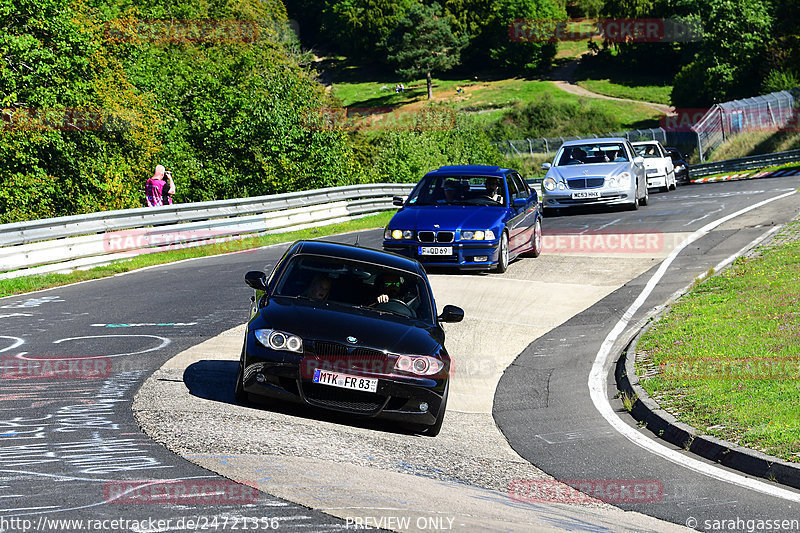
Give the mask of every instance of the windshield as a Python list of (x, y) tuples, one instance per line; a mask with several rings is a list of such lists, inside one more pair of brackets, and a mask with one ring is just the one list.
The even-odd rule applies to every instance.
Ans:
[(439, 205), (469, 205), (506, 206), (508, 201), (506, 192), (505, 177), (489, 176), (476, 176), (430, 175), (424, 177), (408, 198), (408, 205), (424, 206)]
[(638, 155), (647, 158), (658, 158), (662, 157), (659, 150), (655, 144), (646, 144), (644, 145), (635, 145), (634, 149)]
[(560, 156), (558, 159), (557, 166), (617, 162), (625, 162), (629, 160), (625, 149), (623, 145), (619, 143), (588, 143), (580, 145), (575, 145), (564, 147)]
[(389, 313), (423, 321), (429, 324), (435, 323), (432, 307), (426, 282), (422, 277), (407, 271), (392, 269), (381, 265), (351, 261), (333, 257), (312, 255), (297, 255), (291, 259), (277, 285), (274, 295), (369, 309), (379, 313)]

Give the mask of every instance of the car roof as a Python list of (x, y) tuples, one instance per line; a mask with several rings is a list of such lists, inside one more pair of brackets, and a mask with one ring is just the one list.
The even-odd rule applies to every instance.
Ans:
[(648, 140), (644, 141), (640, 141), (632, 142), (631, 144), (635, 146), (637, 145), (656, 144), (660, 144), (660, 141), (654, 140)]
[(395, 254), (355, 245), (319, 240), (301, 240), (294, 243), (290, 249), (291, 253), (295, 254), (302, 253), (327, 256), (373, 263), (424, 275), (424, 269), (416, 260)]
[(622, 143), (626, 142), (626, 139), (620, 137), (618, 138), (611, 137), (607, 138), (594, 138), (575, 140), (565, 141), (562, 145), (562, 147), (578, 145), (592, 144), (601, 143), (606, 143), (611, 142)]
[(510, 172), (514, 172), (512, 169), (504, 168), (498, 166), (480, 165), (447, 165), (430, 172), (426, 175), (435, 175), (484, 176), (493, 176), (502, 177)]

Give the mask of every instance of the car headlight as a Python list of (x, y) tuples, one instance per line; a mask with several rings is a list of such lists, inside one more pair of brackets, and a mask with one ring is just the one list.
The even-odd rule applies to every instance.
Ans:
[(461, 240), (493, 240), (496, 238), (494, 232), (491, 230), (478, 230), (474, 231), (469, 230), (461, 232)]
[(677, 165), (674, 167), (674, 171), (680, 172), (681, 171), (685, 168), (684, 165)]
[(618, 182), (620, 187), (627, 187), (630, 185), (631, 175), (629, 172), (624, 172), (615, 177)]
[(443, 369), (444, 363), (435, 357), (427, 356), (419, 356), (399, 355), (395, 364), (394, 370), (423, 376), (428, 376), (436, 374)]
[(409, 240), (413, 238), (413, 230), (390, 229), (387, 227), (384, 233), (384, 238), (387, 240), (399, 240), (404, 239)]
[(551, 177), (546, 177), (543, 181), (542, 185), (544, 189), (548, 191), (552, 191), (555, 190), (556, 186), (556, 181)]
[(295, 352), (299, 353), (303, 351), (302, 339), (295, 335), (281, 331), (270, 329), (258, 329), (254, 331), (256, 339), (264, 346), (275, 350)]

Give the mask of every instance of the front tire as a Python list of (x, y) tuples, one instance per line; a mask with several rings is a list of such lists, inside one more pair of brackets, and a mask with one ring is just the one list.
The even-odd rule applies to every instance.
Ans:
[(537, 218), (534, 228), (533, 232), (532, 241), (532, 249), (526, 254), (530, 257), (536, 258), (541, 254), (542, 248), (542, 235), (541, 220)]
[(504, 231), (501, 236), (500, 246), (498, 256), (498, 263), (495, 270), (498, 273), (502, 274), (507, 270), (509, 262), (508, 238), (508, 234)]
[(649, 191), (646, 186), (645, 188), (645, 192), (643, 197), (638, 201), (639, 205), (643, 206), (647, 206), (649, 202)]
[(234, 397), (237, 403), (244, 405), (249, 404), (249, 394), (244, 390), (243, 383), (243, 363), (245, 352), (245, 348), (243, 347), (241, 356), (239, 361), (234, 388)]
[(449, 390), (449, 381), (446, 386), (442, 400), (436, 420), (433, 425), (421, 427), (418, 432), (424, 436), (433, 437), (437, 436), (440, 432), (442, 427), (445, 414)]
[(635, 211), (639, 209), (639, 193), (638, 182), (637, 185), (635, 189), (634, 198), (632, 203), (628, 205), (628, 209), (632, 211)]

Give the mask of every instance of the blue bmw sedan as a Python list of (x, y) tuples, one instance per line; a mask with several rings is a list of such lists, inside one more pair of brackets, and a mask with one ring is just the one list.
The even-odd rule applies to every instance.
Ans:
[(396, 196), (393, 203), (401, 207), (385, 229), (383, 245), (384, 250), (397, 253), (417, 260), (425, 266), (457, 267), (462, 269), (506, 271), (511, 260), (523, 254), (535, 257), (540, 254), (542, 245), (541, 210), (537, 195), (515, 170), (491, 166), (467, 165), (463, 166), (444, 166), (425, 175), (405, 201)]

